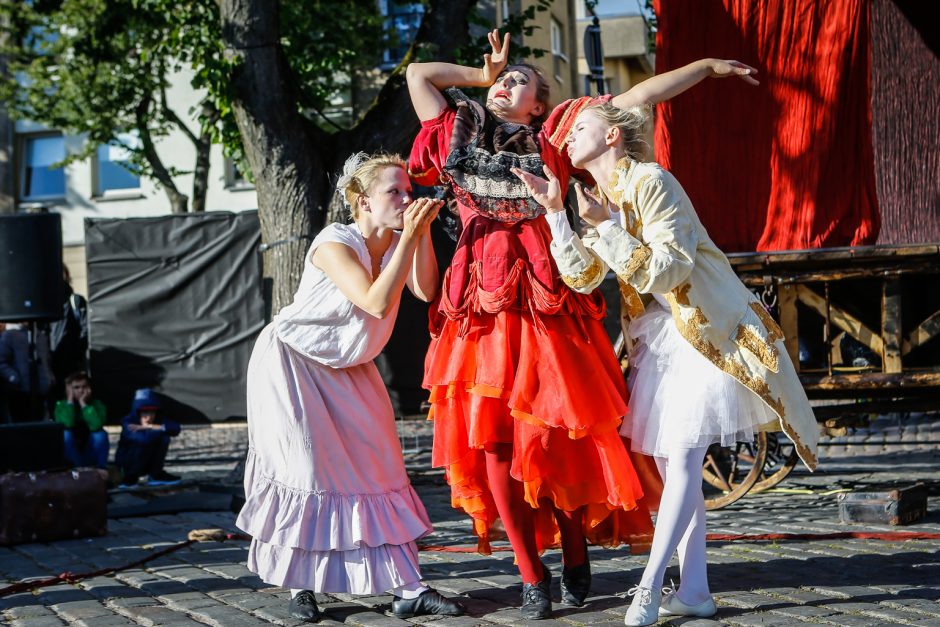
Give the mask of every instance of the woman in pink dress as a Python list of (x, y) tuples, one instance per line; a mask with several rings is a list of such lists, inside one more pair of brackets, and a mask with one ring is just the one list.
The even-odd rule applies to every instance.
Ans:
[(314, 623), (320, 616), (313, 593), (381, 594), (390, 590), (394, 596), (392, 611), (398, 618), (424, 614), (460, 615), (465, 608), (421, 583), (416, 540), (431, 531), (431, 523), (406, 474), (389, 396), (373, 360), (389, 340), (405, 284), (420, 300), (431, 301), (438, 286), (438, 272), (428, 230), (442, 203), (432, 199), (412, 200), (412, 188), (402, 160), (396, 156), (367, 157), (361, 153), (350, 158), (338, 184), (355, 221), (351, 224), (331, 224), (322, 230), (311, 245), (294, 302), (283, 308), (260, 334), (250, 360), (248, 372), (249, 447), (245, 477), (246, 502), (236, 524), (252, 536), (247, 566), (266, 582), (292, 589), (291, 616)]

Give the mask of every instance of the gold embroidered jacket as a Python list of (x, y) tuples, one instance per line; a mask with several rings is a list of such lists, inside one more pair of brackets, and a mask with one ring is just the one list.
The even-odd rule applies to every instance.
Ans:
[(625, 318), (632, 319), (644, 312), (642, 294), (661, 293), (670, 305), (673, 318), (681, 334), (707, 359), (747, 387), (775, 412), (780, 422), (762, 426), (766, 430), (783, 430), (792, 440), (802, 461), (811, 469), (815, 469), (818, 427), (804, 391), (785, 348), (782, 331), (755, 296), (741, 283), (725, 256), (710, 239), (680, 183), (656, 163), (638, 163), (625, 158), (618, 163), (606, 190), (599, 190), (611, 206), (614, 222), (589, 231), (582, 239), (570, 232), (559, 237), (558, 218), (554, 216), (552, 253), (565, 283), (578, 292), (589, 292), (598, 286), (610, 268), (617, 274), (623, 297)]

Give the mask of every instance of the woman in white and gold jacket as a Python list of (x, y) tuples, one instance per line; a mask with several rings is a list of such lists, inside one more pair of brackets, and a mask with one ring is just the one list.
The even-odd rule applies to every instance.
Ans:
[[(625, 337), (630, 347), (630, 405), (621, 432), (636, 450), (655, 457), (665, 483), (650, 558), (625, 618), (626, 625), (650, 625), (663, 615), (711, 616), (717, 611), (708, 588), (705, 558), (705, 513), (700, 470), (709, 444), (751, 440), (758, 430), (783, 430), (794, 443), (799, 456), (810, 469), (815, 469), (818, 429), (811, 409), (783, 343), (783, 332), (752, 293), (738, 279), (724, 255), (710, 239), (678, 181), (656, 163), (640, 163), (647, 112), (640, 110), (623, 110), (607, 103), (587, 108), (578, 116), (566, 144), (573, 165), (588, 170), (597, 182), (597, 197), (578, 186), (579, 215), (593, 228), (581, 239), (572, 231), (566, 219), (559, 182), (546, 167), (547, 180), (516, 171), (545, 209), (553, 234), (552, 253), (564, 281), (574, 290), (585, 292), (595, 289), (611, 269), (618, 277), (624, 304)], [(681, 578), (680, 589), (660, 599), (665, 567), (678, 547)]]

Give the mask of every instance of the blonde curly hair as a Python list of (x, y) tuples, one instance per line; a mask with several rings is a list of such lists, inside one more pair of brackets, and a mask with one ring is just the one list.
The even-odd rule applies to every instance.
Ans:
[(346, 161), (336, 186), (337, 192), (342, 196), (344, 203), (354, 219), (358, 218), (358, 209), (357, 200), (360, 195), (367, 196), (379, 173), (384, 167), (399, 167), (407, 170), (406, 162), (397, 154), (381, 153), (370, 155), (364, 152), (357, 152), (350, 156)]

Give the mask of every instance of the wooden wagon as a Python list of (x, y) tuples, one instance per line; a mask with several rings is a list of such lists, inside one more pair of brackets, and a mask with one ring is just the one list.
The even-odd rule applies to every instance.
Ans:
[[(875, 412), (940, 408), (940, 244), (875, 246), (728, 255), (730, 262), (744, 283), (756, 293), (785, 330), (787, 348), (819, 420), (829, 431), (844, 429), (859, 415)], [(767, 490), (782, 481), (798, 462), (793, 446), (783, 434), (759, 434), (752, 443), (739, 443), (735, 448), (711, 448), (703, 469), (708, 509), (724, 507), (751, 491)]]

